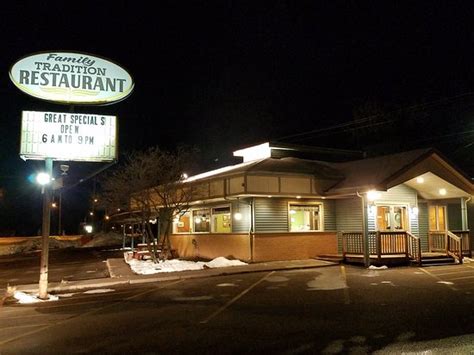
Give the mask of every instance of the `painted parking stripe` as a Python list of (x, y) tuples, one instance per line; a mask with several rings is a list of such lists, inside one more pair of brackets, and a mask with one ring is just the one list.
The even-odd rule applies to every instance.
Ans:
[(10, 338), (5, 340), (0, 341), (0, 346), (13, 341), (23, 338), (50, 328), (57, 325), (61, 325), (78, 318), (98, 312), (105, 309), (113, 307), (117, 305), (139, 297), (148, 293), (155, 292), (156, 290), (166, 288), (177, 284), (183, 282), (183, 279), (177, 281), (169, 283), (165, 285), (160, 285), (159, 287), (148, 289), (135, 295), (131, 296), (119, 301), (111, 303), (101, 307), (93, 309), (87, 312), (74, 315), (40, 328), (27, 332), (21, 334)]
[(266, 275), (256, 282), (240, 293), (229, 301), (223, 306), (211, 314), (206, 318), (204, 320), (200, 321), (201, 324), (205, 324), (228, 308), (229, 307), (247, 293), (252, 289), (262, 282), (275, 272), (276, 271), (271, 271)]
[(420, 268), (418, 269), (430, 276), (436, 280), (440, 283), (444, 283), (445, 284), (451, 289), (454, 291), (458, 291), (459, 290), (447, 281), (442, 279), (435, 274), (434, 274), (423, 268)]

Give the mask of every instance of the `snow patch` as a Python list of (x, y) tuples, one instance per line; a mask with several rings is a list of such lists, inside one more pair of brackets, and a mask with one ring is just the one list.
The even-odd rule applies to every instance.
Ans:
[(389, 268), (385, 265), (379, 267), (372, 265), (371, 265), (367, 268), (370, 270), (384, 270)]
[(196, 270), (201, 270), (207, 268), (216, 268), (247, 265), (247, 263), (237, 260), (229, 260), (223, 257), (219, 257), (207, 262), (196, 262), (176, 259), (161, 261), (157, 263), (153, 263), (153, 261), (149, 260), (144, 261), (135, 259), (125, 260), (130, 266), (133, 272), (137, 274), (144, 275), (152, 274)]
[(44, 300), (39, 298), (39, 295), (33, 295), (29, 294), (19, 291), (15, 291), (13, 297), (18, 300), (20, 304), (30, 304), (34, 303), (51, 301), (55, 301), (60, 300), (58, 296), (48, 294), (48, 299)]
[(455, 285), (454, 284), (453, 282), (445, 281), (437, 281), (438, 284)]
[(113, 292), (116, 290), (112, 289), (94, 289), (96, 290), (91, 290), (83, 292), (85, 294), (97, 294), (104, 293)]
[(341, 274), (337, 273), (337, 274), (331, 271), (322, 270), (320, 275), (315, 278), (315, 279), (310, 281), (306, 283), (308, 288), (307, 291), (327, 290), (331, 290), (344, 289), (348, 287), (344, 278)]

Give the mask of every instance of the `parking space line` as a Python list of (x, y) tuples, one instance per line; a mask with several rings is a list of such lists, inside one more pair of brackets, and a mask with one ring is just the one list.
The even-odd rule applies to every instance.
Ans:
[(238, 300), (252, 289), (262, 282), (267, 278), (274, 273), (275, 273), (275, 271), (271, 271), (266, 275), (256, 282), (240, 293), (229, 301), (223, 306), (211, 314), (206, 318), (204, 320), (200, 321), (201, 324), (205, 324), (218, 315)]
[(350, 295), (349, 293), (349, 289), (347, 285), (347, 280), (345, 267), (341, 264), (340, 267), (341, 273), (344, 283), (347, 287), (343, 288), (344, 300), (344, 304), (346, 304), (347, 305), (351, 303)]
[[(447, 282), (447, 281), (442, 279), (435, 274), (432, 273), (428, 271), (423, 268), (418, 268), (418, 269), (435, 279), (442, 282)], [(454, 291), (458, 291), (458, 289), (452, 285), (450, 284), (446, 284), (450, 289)]]
[(443, 276), (454, 275), (462, 273), (471, 273), (472, 275), (472, 270), (460, 270), (458, 271), (449, 272), (443, 273), (434, 273), (438, 276)]
[(450, 280), (463, 280), (470, 279), (474, 279), (474, 276), (463, 276), (465, 277), (450, 278)]

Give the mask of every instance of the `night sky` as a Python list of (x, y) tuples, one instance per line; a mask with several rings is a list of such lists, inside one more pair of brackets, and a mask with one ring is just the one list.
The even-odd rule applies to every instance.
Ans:
[[(8, 68), (21, 57), (39, 51), (69, 50), (91, 53), (111, 59), (128, 69), (135, 81), (135, 91), (127, 100), (108, 106), (75, 106), (75, 112), (113, 114), (118, 116), (120, 153), (156, 145), (171, 150), (179, 144), (195, 145), (201, 150), (199, 168), (204, 170), (235, 163), (231, 151), (256, 143), (272, 140), (308, 145), (365, 150), (372, 155), (430, 146), (437, 148), (470, 175), (474, 176), (474, 4), (470, 1), (411, 1), (221, 1), (172, 1), (168, 2), (108, 1), (81, 2), (29, 1), (2, 4), (0, 27), (2, 54), (0, 58), (0, 99), (2, 110), (0, 118), (0, 187), (5, 192), (0, 204), (0, 231), (15, 230), (17, 234), (34, 234), (40, 225), (41, 194), (27, 178), (42, 166), (43, 162), (23, 161), (18, 157), (21, 110), (30, 110), (63, 112), (70, 110), (67, 106), (48, 103), (28, 96), (17, 89), (9, 80)], [(64, 209), (68, 232), (72, 233), (86, 213), (93, 187), (90, 179), (67, 190), (64, 195)], [(70, 163), (69, 184), (74, 184), (105, 165), (98, 163)]]

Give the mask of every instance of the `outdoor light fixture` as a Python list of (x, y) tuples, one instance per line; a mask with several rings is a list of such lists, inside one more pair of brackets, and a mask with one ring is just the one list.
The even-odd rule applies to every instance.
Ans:
[(87, 233), (92, 233), (93, 229), (92, 225), (86, 225), (85, 224), (84, 229)]
[(108, 220), (111, 218), (107, 215), (105, 215), (105, 219)]
[(301, 196), (296, 196), (297, 199), (301, 199)]
[(187, 179), (188, 178), (188, 174), (184, 173), (182, 173), (182, 177), (183, 179)]
[(240, 205), (239, 198), (237, 198), (237, 209), (235, 214), (234, 215), (234, 219), (238, 221), (240, 221), (242, 219), (242, 215), (240, 211)]
[(49, 184), (51, 181), (51, 177), (49, 174), (42, 172), (37, 174), (36, 179), (37, 183), (43, 186)]
[(422, 177), (417, 177), (416, 180), (416, 182), (420, 184), (423, 183), (424, 183), (424, 178)]
[(414, 216), (418, 216), (419, 212), (419, 208), (417, 207), (413, 207), (411, 210), (411, 214)]
[(443, 196), (447, 194), (447, 190), (445, 188), (441, 188), (440, 190), (439, 188), (439, 194)]
[(381, 193), (377, 191), (373, 190), (371, 190), (367, 192), (367, 199), (370, 201), (375, 201), (375, 200), (380, 198), (381, 197)]

